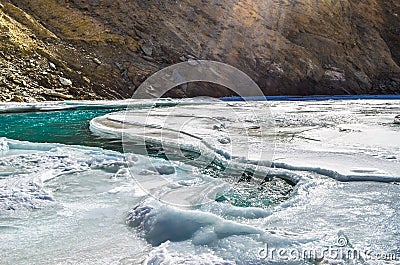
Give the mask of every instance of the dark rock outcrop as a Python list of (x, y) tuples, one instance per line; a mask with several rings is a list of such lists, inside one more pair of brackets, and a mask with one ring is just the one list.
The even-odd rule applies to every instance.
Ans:
[[(25, 100), (30, 97), (34, 100), (76, 98), (129, 98), (134, 91), (149, 75), (166, 66), (183, 61), (199, 58), (220, 61), (233, 65), (246, 73), (256, 81), (265, 93), (270, 95), (349, 94), (400, 94), (400, 2), (396, 0), (377, 1), (371, 0), (309, 0), (190, 0), (174, 1), (72, 0), (11, 0), (0, 5), (1, 38), (0, 51), (1, 78), (0, 83), (2, 100), (9, 100), (16, 96)], [(209, 85), (192, 84), (187, 87), (174, 90), (169, 96), (193, 96), (200, 95), (223, 96), (231, 93), (228, 89)], [(72, 84), (60, 84), (60, 78), (71, 80)], [(55, 68), (49, 67), (49, 62), (53, 63)]]

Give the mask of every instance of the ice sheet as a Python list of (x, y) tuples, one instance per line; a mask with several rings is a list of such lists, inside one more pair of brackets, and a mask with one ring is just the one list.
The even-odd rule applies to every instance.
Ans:
[[(263, 256), (266, 247), (291, 250), (320, 249), (328, 246), (337, 247), (338, 237), (344, 235), (351, 250), (371, 250), (375, 253), (398, 253), (400, 207), (398, 178), (399, 171), (399, 127), (393, 123), (394, 117), (400, 114), (400, 101), (355, 101), (279, 102), (253, 102), (251, 106), (238, 102), (187, 104), (164, 105), (151, 111), (138, 109), (127, 116), (129, 123), (124, 128), (124, 114), (117, 113), (93, 120), (91, 126), (93, 131), (104, 136), (121, 136), (124, 132), (129, 141), (151, 141), (164, 144), (171, 161), (132, 154), (123, 154), (102, 149), (58, 144), (39, 144), (0, 138), (0, 167), (0, 232), (3, 243), (0, 248), (4, 264), (20, 264), (29, 261), (36, 264), (47, 264), (51, 261), (61, 264), (328, 264), (399, 264), (398, 260), (379, 261), (371, 260), (283, 260)], [(203, 184), (209, 183), (216, 189), (205, 194), (215, 195), (229, 188), (229, 179), (215, 177), (202, 170), (210, 158), (227, 167), (223, 169), (229, 177), (245, 169), (252, 169), (258, 177), (282, 177), (297, 184), (286, 200), (263, 208), (234, 206), (226, 201), (211, 200), (206, 204), (195, 204), (204, 199)], [(200, 152), (201, 157), (190, 160), (175, 161), (177, 148)], [(132, 174), (154, 187), (151, 197), (140, 188)], [(195, 206), (182, 208), (160, 202), (160, 198), (175, 199), (181, 204), (188, 202)], [(261, 197), (267, 192), (255, 186), (253, 194)], [(238, 188), (250, 183), (237, 182)], [(166, 129), (166, 133), (159, 133), (159, 129)], [(143, 133), (143, 128), (148, 129), (150, 133)]]
[(250, 164), (257, 165), (259, 170), (265, 171), (265, 166), (300, 171), (314, 172), (343, 181), (374, 181), (391, 182), (400, 180), (400, 166), (399, 162), (400, 144), (400, 128), (393, 123), (394, 117), (400, 112), (399, 101), (393, 100), (389, 102), (383, 101), (363, 101), (289, 102), (272, 103), (260, 102), (209, 103), (213, 107), (201, 106), (178, 106), (148, 110), (139, 110), (114, 113), (92, 120), (91, 128), (96, 134), (124, 137), (128, 149), (130, 141), (157, 143), (166, 148), (190, 150), (201, 154), (201, 158), (196, 163), (206, 163), (215, 159), (221, 160), (231, 168), (236, 168), (242, 163), (242, 168)]

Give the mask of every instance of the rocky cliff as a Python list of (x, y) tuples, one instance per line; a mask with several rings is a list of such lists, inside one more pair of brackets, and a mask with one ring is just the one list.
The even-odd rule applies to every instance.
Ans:
[[(166, 66), (193, 58), (221, 61), (233, 65), (251, 76), (267, 95), (352, 94), (400, 93), (400, 2), (395, 0), (201, 0), (161, 1), (157, 0), (137, 1), (115, 0), (12, 0), (0, 2), (0, 100), (28, 101), (34, 100), (122, 98), (129, 97), (146, 77)], [(223, 96), (232, 93), (225, 88), (194, 84), (184, 89), (178, 88), (169, 94), (173, 96), (193, 96), (200, 95)]]

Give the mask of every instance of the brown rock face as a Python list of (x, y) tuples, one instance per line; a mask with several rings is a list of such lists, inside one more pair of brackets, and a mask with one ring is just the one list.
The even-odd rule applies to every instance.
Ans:
[[(198, 0), (165, 1), (84, 0), (9, 0), (1, 9), (26, 35), (33, 53), (41, 49), (42, 60), (55, 61), (65, 77), (73, 81), (68, 92), (76, 98), (87, 98), (92, 94), (101, 98), (128, 98), (145, 78), (163, 67), (193, 58), (221, 61), (235, 66), (253, 78), (267, 95), (352, 94), (400, 93), (400, 2), (396, 0), (379, 1), (375, 0)], [(169, 96), (194, 96), (201, 95), (222, 96), (232, 94), (229, 90), (221, 87), (215, 88), (210, 85), (192, 84), (188, 87), (175, 89)], [(14, 11), (18, 7), (22, 12)]]

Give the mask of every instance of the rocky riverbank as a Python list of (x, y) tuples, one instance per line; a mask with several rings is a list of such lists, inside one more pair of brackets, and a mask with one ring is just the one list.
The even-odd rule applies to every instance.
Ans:
[[(267, 95), (354, 94), (400, 94), (400, 4), (397, 0), (377, 1), (372, 0), (360, 1), (353, 0), (345, 1), (294, 0), (288, 1), (263, 0), (243, 1), (224, 0), (144, 1), (100, 0), (85, 1), (69, 0), (62, 1), (50, 0), (12, 0), (0, 2), (0, 101), (32, 101), (78, 99), (106, 99), (129, 98), (146, 77), (168, 65), (196, 58), (220, 61), (230, 64), (249, 74)], [(209, 85), (191, 85), (187, 88), (178, 88), (169, 95), (181, 97), (201, 95), (220, 96), (231, 95), (230, 91), (222, 87), (214, 88)]]

